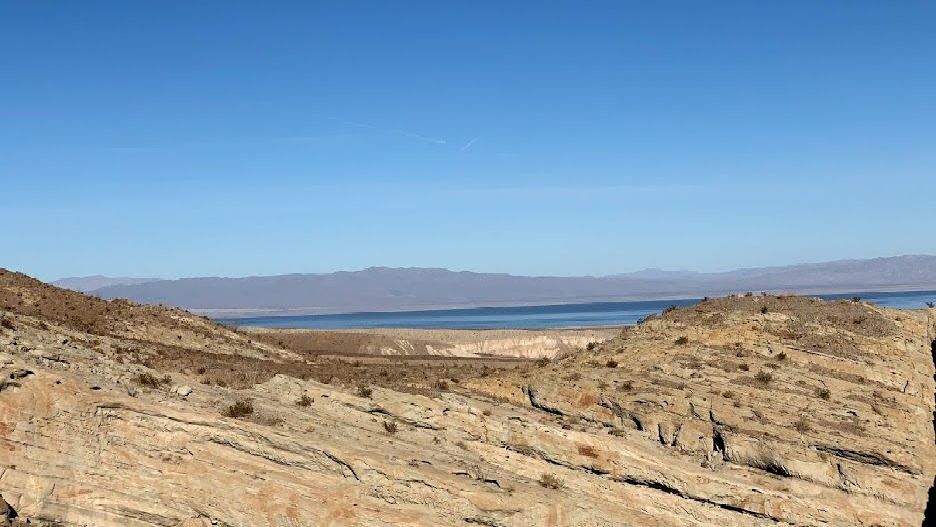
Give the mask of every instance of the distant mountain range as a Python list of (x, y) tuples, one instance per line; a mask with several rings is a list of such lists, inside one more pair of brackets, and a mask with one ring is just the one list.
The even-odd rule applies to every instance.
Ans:
[(158, 278), (140, 278), (118, 277), (112, 277), (97, 275), (82, 277), (73, 277), (63, 278), (53, 282), (53, 285), (64, 288), (82, 292), (91, 292), (105, 287), (123, 285), (137, 285), (148, 282), (158, 281)]
[(146, 303), (171, 305), (217, 316), (244, 316), (266, 314), (301, 314), (549, 304), (701, 297), (748, 291), (819, 293), (936, 289), (936, 256), (901, 256), (861, 260), (847, 260), (776, 267), (754, 268), (712, 273), (648, 270), (601, 277), (532, 277), (493, 273), (458, 272), (434, 268), (397, 268), (373, 267), (359, 271), (322, 274), (297, 274), (235, 278), (206, 277), (171, 280), (102, 277), (70, 278), (57, 281), (55, 285), (84, 291), (103, 298), (125, 298)]

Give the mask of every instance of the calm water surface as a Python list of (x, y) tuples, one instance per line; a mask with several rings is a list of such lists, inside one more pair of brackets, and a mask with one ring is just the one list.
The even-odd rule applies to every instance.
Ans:
[[(699, 299), (679, 300), (612, 302), (564, 305), (504, 307), (395, 312), (380, 312), (322, 315), (284, 316), (231, 319), (218, 319), (223, 323), (241, 326), (254, 326), (276, 328), (332, 329), (380, 328), (486, 329), (503, 328), (528, 328), (532, 329), (609, 326), (633, 324), (650, 314), (658, 313), (670, 305), (683, 306), (695, 304)], [(936, 290), (892, 293), (858, 293), (819, 295), (823, 299), (848, 299), (857, 296), (882, 306), (901, 309), (925, 308), (927, 302), (936, 302)]]

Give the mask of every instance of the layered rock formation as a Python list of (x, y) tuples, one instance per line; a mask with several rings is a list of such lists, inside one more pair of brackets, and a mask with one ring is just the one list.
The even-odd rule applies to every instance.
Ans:
[(620, 332), (620, 328), (554, 329), (445, 330), (435, 329), (384, 329), (340, 330), (316, 330), (248, 328), (244, 330), (259, 339), (291, 349), (317, 353), (333, 353), (388, 355), (425, 355), (455, 357), (489, 357), (552, 358), (559, 354), (564, 354), (611, 339)]
[[(936, 467), (934, 445), (933, 312), (891, 312), (860, 303), (824, 303), (798, 298), (753, 297), (716, 300), (650, 320), (595, 349), (511, 370), (484, 373), (424, 396), (367, 386), (324, 384), (289, 373), (315, 358), (261, 343), (183, 312), (130, 306), (133, 315), (85, 297), (63, 296), (19, 275), (1, 273), (0, 282), (0, 448), (0, 491), (7, 506), (0, 523), (58, 526), (336, 526), (340, 525), (633, 526), (920, 526)], [(243, 390), (203, 382), (220, 354), (261, 370)], [(106, 322), (42, 307), (63, 299)]]

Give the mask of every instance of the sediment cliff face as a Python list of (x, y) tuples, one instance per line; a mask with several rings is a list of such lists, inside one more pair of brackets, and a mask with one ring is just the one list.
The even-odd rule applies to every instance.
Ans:
[(278, 344), (298, 351), (385, 355), (427, 355), (451, 357), (465, 357), (552, 358), (558, 355), (570, 353), (612, 338), (620, 332), (620, 328), (554, 329), (443, 330), (435, 329), (378, 329), (356, 330), (284, 330), (257, 328), (248, 328), (246, 333), (270, 343)]
[[(824, 303), (798, 298), (755, 297), (715, 300), (644, 323), (593, 350), (508, 371), (487, 372), (424, 396), (369, 386), (326, 384), (290, 375), (287, 366), (311, 360), (177, 312), (155, 312), (153, 320), (175, 320), (170, 338), (141, 322), (88, 327), (24, 304), (3, 292), (35, 285), (0, 273), (0, 386), (0, 492), (7, 507), (0, 524), (63, 526), (336, 526), (341, 525), (634, 526), (920, 526), (936, 467), (934, 447), (933, 313), (885, 311), (862, 303)], [(205, 383), (198, 367), (171, 368), (154, 356), (243, 353), (251, 368), (277, 368), (241, 390)]]

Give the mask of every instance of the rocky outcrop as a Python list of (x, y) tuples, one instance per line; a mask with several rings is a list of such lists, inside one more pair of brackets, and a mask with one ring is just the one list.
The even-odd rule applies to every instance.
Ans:
[[(380, 525), (591, 526), (920, 526), (934, 474), (932, 319), (926, 313), (886, 311), (862, 304), (825, 304), (802, 299), (754, 297), (713, 301), (648, 322), (595, 349), (558, 360), (480, 375), (427, 397), (379, 388), (325, 384), (284, 374), (263, 376), (260, 383), (240, 389), (204, 384), (186, 370), (154, 370), (142, 363), (157, 353), (182, 353), (154, 341), (114, 334), (90, 338), (81, 330), (20, 313), (5, 313), (12, 327), (0, 329), (0, 493), (8, 506), (7, 521), (52, 526), (297, 526)], [(253, 364), (294, 360), (288, 353), (245, 343)], [(237, 356), (237, 337), (216, 341), (230, 357)]]

